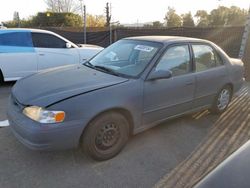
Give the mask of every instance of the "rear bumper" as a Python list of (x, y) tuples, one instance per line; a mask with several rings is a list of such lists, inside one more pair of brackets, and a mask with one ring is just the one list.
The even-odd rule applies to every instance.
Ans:
[(66, 122), (55, 124), (41, 124), (30, 119), (22, 114), (22, 110), (20, 110), (9, 100), (8, 110), (7, 112), (8, 118), (10, 125), (10, 127), (16, 138), (23, 144), (29, 148), (35, 150), (55, 150), (75, 148), (79, 146), (79, 141), (84, 125), (82, 121), (76, 121)]

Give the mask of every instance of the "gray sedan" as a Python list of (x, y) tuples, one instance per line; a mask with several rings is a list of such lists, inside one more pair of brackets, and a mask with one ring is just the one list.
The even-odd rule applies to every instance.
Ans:
[(241, 60), (229, 58), (220, 48), (211, 42), (204, 40), (180, 37), (150, 36), (127, 38), (119, 41), (105, 49), (93, 58), (82, 65), (68, 66), (47, 70), (20, 80), (13, 87), (8, 106), (8, 118), (13, 132), (19, 141), (30, 148), (38, 150), (48, 150), (74, 148), (80, 146), (88, 155), (97, 160), (106, 160), (112, 158), (120, 152), (131, 135), (138, 133), (156, 125), (165, 120), (185, 114), (207, 109), (214, 113), (221, 113), (226, 110), (230, 102), (232, 95), (240, 89), (244, 80), (243, 76), (244, 68)]

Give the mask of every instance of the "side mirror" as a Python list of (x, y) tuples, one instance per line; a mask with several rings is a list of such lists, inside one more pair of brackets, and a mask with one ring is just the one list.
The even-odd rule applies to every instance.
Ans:
[(149, 76), (148, 79), (149, 80), (154, 80), (163, 79), (167, 79), (172, 77), (172, 72), (168, 70), (154, 70), (156, 71), (152, 71)]
[(72, 45), (70, 43), (66, 43), (66, 48), (72, 48)]

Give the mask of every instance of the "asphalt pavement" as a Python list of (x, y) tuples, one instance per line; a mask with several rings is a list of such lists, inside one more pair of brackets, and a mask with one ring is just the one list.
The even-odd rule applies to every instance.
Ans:
[[(179, 164), (191, 154), (192, 152), (202, 141), (219, 117), (208, 113), (208, 110), (191, 115), (187, 115), (183, 117), (163, 123), (147, 131), (132, 137), (127, 145), (119, 155), (112, 159), (104, 162), (97, 162), (88, 158), (79, 150), (74, 150), (47, 152), (43, 152), (31, 151), (17, 141), (11, 132), (9, 127), (0, 128), (0, 187), (8, 188), (51, 187), (55, 188), (78, 187), (86, 187), (90, 188), (95, 187), (128, 187), (145, 188), (152, 187), (163, 177), (174, 169)], [(5, 114), (7, 101), (13, 82), (0, 86), (0, 121), (5, 120), (6, 116)]]

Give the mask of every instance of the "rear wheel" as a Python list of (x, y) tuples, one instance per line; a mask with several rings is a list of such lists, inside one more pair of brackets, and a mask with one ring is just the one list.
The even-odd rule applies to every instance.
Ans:
[(216, 96), (213, 104), (211, 110), (212, 113), (219, 114), (224, 112), (227, 108), (231, 100), (232, 96), (232, 88), (229, 86), (224, 86)]
[(94, 119), (88, 126), (84, 133), (82, 141), (82, 145), (84, 152), (94, 159), (97, 160), (106, 160), (111, 158), (118, 154), (122, 149), (125, 145), (129, 137), (129, 124), (126, 118), (122, 114), (115, 112), (109, 112), (101, 115)]

